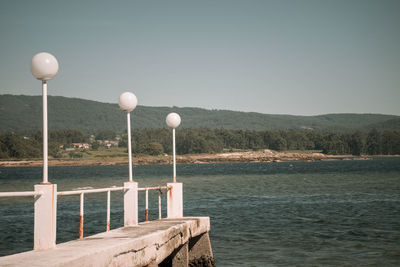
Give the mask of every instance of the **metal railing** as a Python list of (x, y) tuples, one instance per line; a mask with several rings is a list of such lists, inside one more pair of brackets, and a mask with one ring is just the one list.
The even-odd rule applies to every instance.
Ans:
[[(111, 223), (110, 212), (111, 205), (110, 203), (111, 195), (111, 191), (122, 191), (126, 188), (122, 187), (112, 187), (108, 188), (90, 189), (79, 190), (63, 191), (57, 192), (57, 196), (80, 195), (80, 222), (79, 239), (83, 239), (84, 227), (84, 194), (96, 193), (107, 192), (107, 214), (106, 231), (109, 232), (110, 230), (110, 221)], [(166, 186), (159, 186), (157, 187), (152, 187), (138, 188), (138, 191), (146, 191), (145, 205), (146, 209), (145, 210), (145, 222), (149, 221), (148, 197), (148, 190), (159, 190), (158, 197), (158, 211), (159, 215), (158, 219), (162, 219), (161, 204), (161, 199), (162, 189), (170, 190), (170, 187)]]
[[(80, 223), (79, 238), (83, 240), (84, 226), (84, 194), (107, 192), (107, 214), (106, 231), (109, 232), (110, 230), (110, 224), (111, 220), (110, 216), (111, 202), (111, 191), (122, 191), (126, 188), (122, 187), (108, 187), (110, 188), (89, 189), (77, 190), (63, 191), (57, 192), (57, 196), (80, 195)], [(138, 191), (145, 191), (145, 221), (149, 222), (148, 193), (151, 190), (158, 190), (158, 219), (162, 219), (162, 208), (161, 197), (163, 189), (170, 190), (171, 186), (160, 186), (156, 187), (150, 187), (138, 188)], [(42, 195), (42, 192), (30, 191), (23, 192), (0, 192), (0, 197), (20, 197), (35, 196)]]
[(84, 198), (85, 194), (107, 192), (107, 213), (106, 232), (110, 231), (110, 227), (111, 191), (124, 191), (124, 227), (134, 226), (138, 224), (138, 209), (139, 211), (138, 201), (139, 191), (144, 191), (145, 195), (145, 222), (149, 221), (149, 191), (158, 191), (158, 219), (162, 219), (162, 204), (161, 200), (162, 190), (167, 190), (168, 194), (166, 195), (167, 205), (167, 218), (179, 218), (183, 217), (183, 208), (182, 183), (169, 183), (165, 186), (148, 187), (138, 188), (136, 182), (125, 182), (123, 186), (93, 189), (88, 189), (64, 191), (57, 192), (57, 185), (49, 183), (35, 185), (35, 191), (15, 192), (0, 192), (0, 197), (35, 197), (34, 214), (34, 250), (52, 249), (56, 247), (56, 230), (57, 199), (59, 196), (80, 195), (80, 217), (79, 238), (83, 240), (84, 228)]
[(30, 191), (26, 191), (22, 192), (0, 192), (0, 197), (18, 197), (33, 196), (42, 195), (42, 192)]
[(148, 191), (151, 190), (158, 190), (158, 211), (159, 215), (158, 219), (162, 219), (161, 204), (161, 199), (162, 189), (170, 190), (171, 187), (167, 186), (161, 186), (157, 187), (152, 187), (142, 188), (138, 188), (138, 191), (145, 191), (145, 220), (146, 222), (149, 221), (149, 217), (148, 200)]
[(81, 190), (63, 191), (57, 192), (57, 196), (78, 195), (80, 195), (80, 225), (79, 238), (83, 240), (84, 222), (84, 196), (85, 194), (107, 192), (107, 221), (106, 232), (110, 231), (110, 192), (113, 191), (123, 191), (125, 187), (109, 187), (111, 188), (90, 189)]

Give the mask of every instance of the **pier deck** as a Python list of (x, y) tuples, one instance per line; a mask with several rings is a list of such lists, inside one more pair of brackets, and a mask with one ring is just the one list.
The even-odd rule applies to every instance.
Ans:
[(202, 260), (213, 261), (213, 257), (210, 243), (208, 233), (210, 229), (210, 222), (209, 217), (184, 217), (186, 218), (169, 219), (165, 219), (141, 223), (139, 225), (130, 227), (124, 227), (87, 237), (82, 240), (75, 240), (60, 244), (54, 249), (41, 251), (31, 251), (3, 257), (0, 257), (0, 266), (188, 266), (189, 262)]

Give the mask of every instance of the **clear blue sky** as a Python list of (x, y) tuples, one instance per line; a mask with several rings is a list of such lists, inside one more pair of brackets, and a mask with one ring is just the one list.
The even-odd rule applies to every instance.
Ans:
[(330, 113), (379, 113), (400, 115), (400, 0), (282, 0), (270, 1), (266, 0), (172, 1), (32, 1), (0, 0), (0, 94), (14, 94), (41, 95), (41, 85), (30, 73), (30, 60), (34, 54), (44, 51), (54, 54), (60, 63), (59, 73), (49, 84), (49, 94), (115, 103), (122, 92), (130, 91), (136, 94), (140, 105), (157, 106), (201, 107), (211, 109), (225, 109), (276, 114), (289, 114), (310, 115)]

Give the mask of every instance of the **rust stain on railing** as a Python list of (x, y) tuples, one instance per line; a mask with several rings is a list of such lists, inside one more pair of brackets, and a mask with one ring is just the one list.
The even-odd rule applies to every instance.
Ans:
[(80, 226), (79, 235), (79, 239), (83, 239), (83, 221), (84, 219), (82, 215), (80, 215)]
[(84, 227), (83, 229), (84, 225), (83, 226), (84, 218), (84, 193), (81, 193), (80, 196), (80, 224), (79, 239), (83, 239), (83, 233)]
[[(58, 200), (54, 199), (58, 196), (55, 196), (54, 191), (55, 193), (55, 187), (54, 189), (55, 185), (53, 184), (52, 184), (52, 195), (51, 193), (52, 201), (52, 210), (51, 208), (52, 215), (54, 215), (54, 211), (56, 214), (56, 211), (54, 207), (56, 205), (56, 201)], [(57, 216), (52, 216), (51, 224), (52, 224), (51, 226), (53, 231), (56, 232), (56, 217)]]
[(158, 207), (159, 215), (159, 219), (160, 221), (162, 217), (161, 204), (161, 194), (162, 194), (161, 190), (159, 190), (158, 199)]
[(110, 190), (108, 190), (107, 193), (107, 229), (106, 229), (108, 233), (110, 230)]
[(145, 202), (146, 209), (145, 210), (145, 220), (147, 223), (149, 219), (148, 216), (148, 191), (150, 190), (146, 189)]

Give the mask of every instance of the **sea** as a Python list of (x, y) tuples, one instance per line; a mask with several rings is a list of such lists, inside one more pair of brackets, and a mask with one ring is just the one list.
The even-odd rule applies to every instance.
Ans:
[[(184, 216), (209, 216), (211, 221), (210, 237), (217, 266), (400, 266), (400, 158), (374, 158), (370, 160), (351, 160), (299, 162), (242, 163), (198, 164), (177, 164), (177, 181), (183, 183), (184, 193)], [(33, 197), (0, 198), (0, 256), (31, 250), (33, 246)], [(49, 181), (56, 184), (59, 191), (120, 186), (128, 179), (128, 166), (115, 166), (49, 167)], [(79, 238), (79, 196), (59, 196), (57, 211), (57, 244)], [(41, 182), (42, 170), (39, 166), (0, 168), (0, 191), (32, 191), (34, 185)], [(106, 231), (106, 193), (85, 194), (84, 236)], [(139, 187), (164, 185), (172, 180), (172, 167), (167, 165), (134, 166), (134, 180), (139, 181)], [(111, 229), (123, 227), (123, 197), (121, 192), (111, 192)], [(151, 191), (149, 195), (150, 220), (158, 218), (158, 193)], [(139, 221), (145, 221), (144, 192), (139, 192)], [(166, 193), (162, 197), (163, 217), (166, 217)]]

